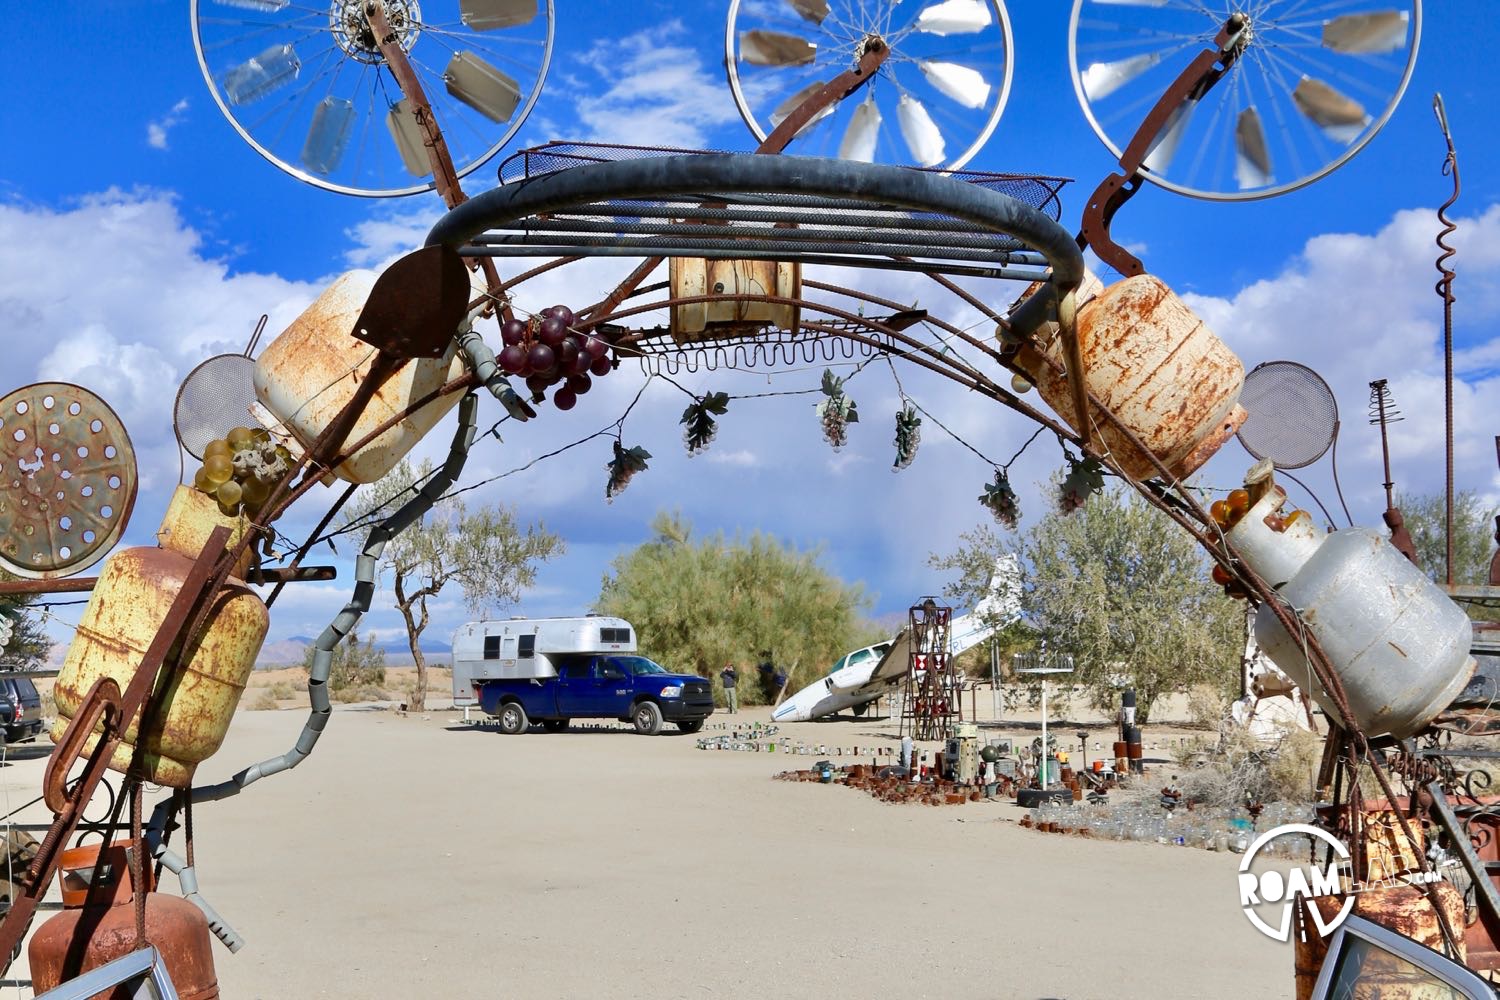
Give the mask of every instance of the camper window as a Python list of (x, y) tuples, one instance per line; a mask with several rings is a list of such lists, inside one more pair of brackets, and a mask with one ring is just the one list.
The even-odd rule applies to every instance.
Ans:
[(485, 636), (484, 641), (483, 658), (487, 660), (500, 659), (500, 648), (501, 636)]
[(536, 638), (535, 634), (523, 634), (518, 637), (518, 656), (521, 658), (529, 658), (535, 656), (535, 644)]
[(625, 644), (631, 641), (630, 628), (601, 627), (600, 632), (601, 644)]

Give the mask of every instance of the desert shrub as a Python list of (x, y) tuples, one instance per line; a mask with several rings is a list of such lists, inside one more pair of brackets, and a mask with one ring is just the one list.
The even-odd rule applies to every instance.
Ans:
[(1300, 730), (1286, 730), (1276, 743), (1264, 743), (1254, 738), (1247, 729), (1225, 721), (1219, 728), (1217, 740), (1199, 739), (1184, 745), (1177, 753), (1177, 762), (1181, 768), (1178, 787), (1188, 799), (1211, 806), (1231, 807), (1244, 805), (1247, 801), (1272, 802), (1309, 802), (1313, 800), (1314, 773), (1319, 761), (1323, 738), (1317, 734)]
[(270, 689), (262, 689), (256, 691), (254, 695), (244, 703), (245, 709), (251, 711), (262, 711), (275, 710), (279, 707), (276, 698)]
[(277, 681), (270, 686), (267, 690), (275, 700), (289, 700), (297, 697), (299, 693), (299, 689), (294, 686), (289, 682), (285, 681)]
[(331, 700), (341, 703), (353, 703), (388, 700), (388, 692), (374, 684), (348, 684), (339, 688), (331, 689)]

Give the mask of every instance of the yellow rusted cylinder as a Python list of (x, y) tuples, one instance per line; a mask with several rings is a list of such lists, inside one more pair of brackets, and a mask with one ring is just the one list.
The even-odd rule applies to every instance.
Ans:
[[(673, 257), (669, 261), (669, 282), (673, 300), (715, 294), (770, 296), (799, 300), (801, 293), (800, 264), (793, 262), (738, 260), (715, 260)], [(800, 323), (800, 308), (794, 305), (739, 299), (727, 299), (718, 301), (673, 304), (670, 309), (670, 329), (675, 342), (687, 343), (715, 337), (754, 334), (768, 327), (796, 332)]]
[[(1179, 479), (1201, 466), (1242, 425), (1247, 413), (1237, 404), (1245, 375), (1241, 361), (1163, 282), (1151, 275), (1138, 275), (1109, 286), (1080, 306), (1075, 327), (1087, 374), (1086, 387)], [(1067, 355), (1061, 335), (1042, 346), (1028, 344), (1019, 350), (1015, 359), (1051, 408), (1076, 429), (1079, 425), (1065, 371)], [(1115, 463), (1132, 479), (1160, 478), (1160, 474), (1146, 454), (1135, 447), (1095, 408), (1092, 421)]]
[[(263, 351), (256, 362), (253, 379), (258, 400), (268, 413), (268, 429), (284, 438), (289, 435), (306, 450), (353, 397), (374, 364), (376, 349), (351, 334), (376, 279), (375, 271), (357, 270), (342, 275)], [(465, 372), (455, 344), (439, 359), (409, 359), (374, 393), (345, 442), (352, 445), (423, 397)], [(333, 470), (337, 476), (353, 483), (372, 483), (387, 474), (458, 401), (462, 393), (450, 393), (436, 399), (374, 438)]]
[[(211, 529), (221, 523), (242, 531), (242, 523), (221, 514), (211, 499), (188, 487), (179, 486), (158, 535), (163, 547), (128, 548), (111, 556), (96, 583), (53, 689), (59, 714), (50, 734), (59, 741), (90, 687), (102, 677), (112, 677), (124, 691), (154, 639)], [(196, 765), (218, 751), (266, 635), (270, 619), (264, 602), (237, 577), (231, 576), (216, 596), (200, 640), (159, 697), (159, 711), (145, 735), (143, 765), (138, 775), (148, 782), (179, 788), (190, 787)], [(111, 769), (128, 774), (140, 736), (138, 719), (131, 724), (110, 762)], [(98, 734), (86, 743), (85, 753), (91, 752)]]

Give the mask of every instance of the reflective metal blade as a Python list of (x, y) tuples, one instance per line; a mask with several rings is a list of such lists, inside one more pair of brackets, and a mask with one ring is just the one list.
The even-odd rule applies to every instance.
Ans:
[(992, 88), (981, 73), (969, 67), (953, 63), (920, 61), (919, 65), (923, 73), (936, 89), (966, 107), (978, 109), (984, 106)]
[(312, 172), (327, 176), (337, 168), (350, 141), (355, 112), (352, 102), (346, 99), (327, 96), (316, 106), (300, 159)]
[(1241, 190), (1268, 186), (1274, 182), (1271, 160), (1262, 123), (1254, 105), (1244, 109), (1237, 118), (1235, 134), (1236, 152), (1236, 179)]
[(817, 45), (797, 36), (765, 30), (752, 30), (739, 33), (740, 60), (754, 65), (771, 66), (805, 65), (816, 59)]
[(1376, 54), (1400, 50), (1406, 43), (1409, 14), (1405, 11), (1382, 11), (1370, 13), (1344, 15), (1325, 22), (1322, 31), (1322, 46), (1337, 52), (1352, 54)]
[(914, 160), (921, 166), (935, 166), (943, 161), (945, 154), (945, 143), (941, 133), (922, 103), (908, 95), (903, 94), (898, 103), (897, 114), (900, 130)]
[(463, 24), (476, 31), (485, 32), (527, 24), (536, 18), (539, 12), (539, 0), (460, 0), (460, 18)]
[(867, 92), (867, 96), (855, 109), (840, 145), (839, 152), (840, 159), (872, 163), (882, 117), (873, 99), (873, 94)]
[[(824, 86), (823, 81), (814, 81), (791, 96), (776, 107), (769, 117), (773, 127), (778, 126), (809, 98)], [(798, 131), (798, 135), (804, 134), (812, 125), (833, 113), (837, 106), (836, 102), (819, 111)]]
[(226, 72), (220, 83), (230, 104), (243, 105), (256, 101), (296, 80), (300, 72), (301, 62), (292, 45), (283, 44), (272, 46)]
[(1112, 62), (1101, 62), (1090, 64), (1082, 74), (1082, 82), (1086, 96), (1092, 101), (1104, 98), (1161, 62), (1161, 53), (1154, 52)]
[(1168, 169), (1185, 132), (1197, 104), (1197, 100), (1189, 100), (1180, 105), (1172, 114), (1154, 142), (1150, 152), (1143, 160), (1143, 166), (1152, 172), (1163, 173)]
[(805, 19), (815, 24), (821, 24), (830, 12), (828, 0), (788, 0), (789, 4)]
[(1292, 93), (1293, 100), (1300, 111), (1320, 127), (1329, 138), (1345, 143), (1352, 142), (1372, 120), (1361, 104), (1324, 82), (1304, 75)]
[(521, 95), (519, 82), (469, 51), (457, 51), (450, 60), (442, 76), (448, 92), (462, 102), (496, 123), (508, 121), (520, 103)]
[(991, 14), (989, 6), (979, 0), (946, 0), (924, 8), (916, 18), (914, 26), (917, 31), (943, 36), (954, 34), (971, 34), (981, 31), (991, 23)]

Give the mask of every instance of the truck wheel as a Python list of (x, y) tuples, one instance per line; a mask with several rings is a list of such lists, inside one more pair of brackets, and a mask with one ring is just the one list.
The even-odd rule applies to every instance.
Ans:
[(676, 723), (677, 728), (682, 732), (688, 734), (697, 733), (703, 728), (704, 720), (691, 720), (689, 721), (680, 721)]
[(561, 732), (567, 729), (569, 724), (569, 719), (547, 719), (542, 721), (542, 725), (545, 731), (551, 733)]
[(658, 705), (649, 701), (643, 701), (635, 707), (632, 718), (636, 731), (644, 735), (656, 735), (660, 733), (663, 723), (662, 713)]
[(524, 733), (529, 728), (529, 721), (523, 706), (517, 702), (508, 702), (501, 706), (498, 715), (498, 724), (502, 733), (512, 735)]

